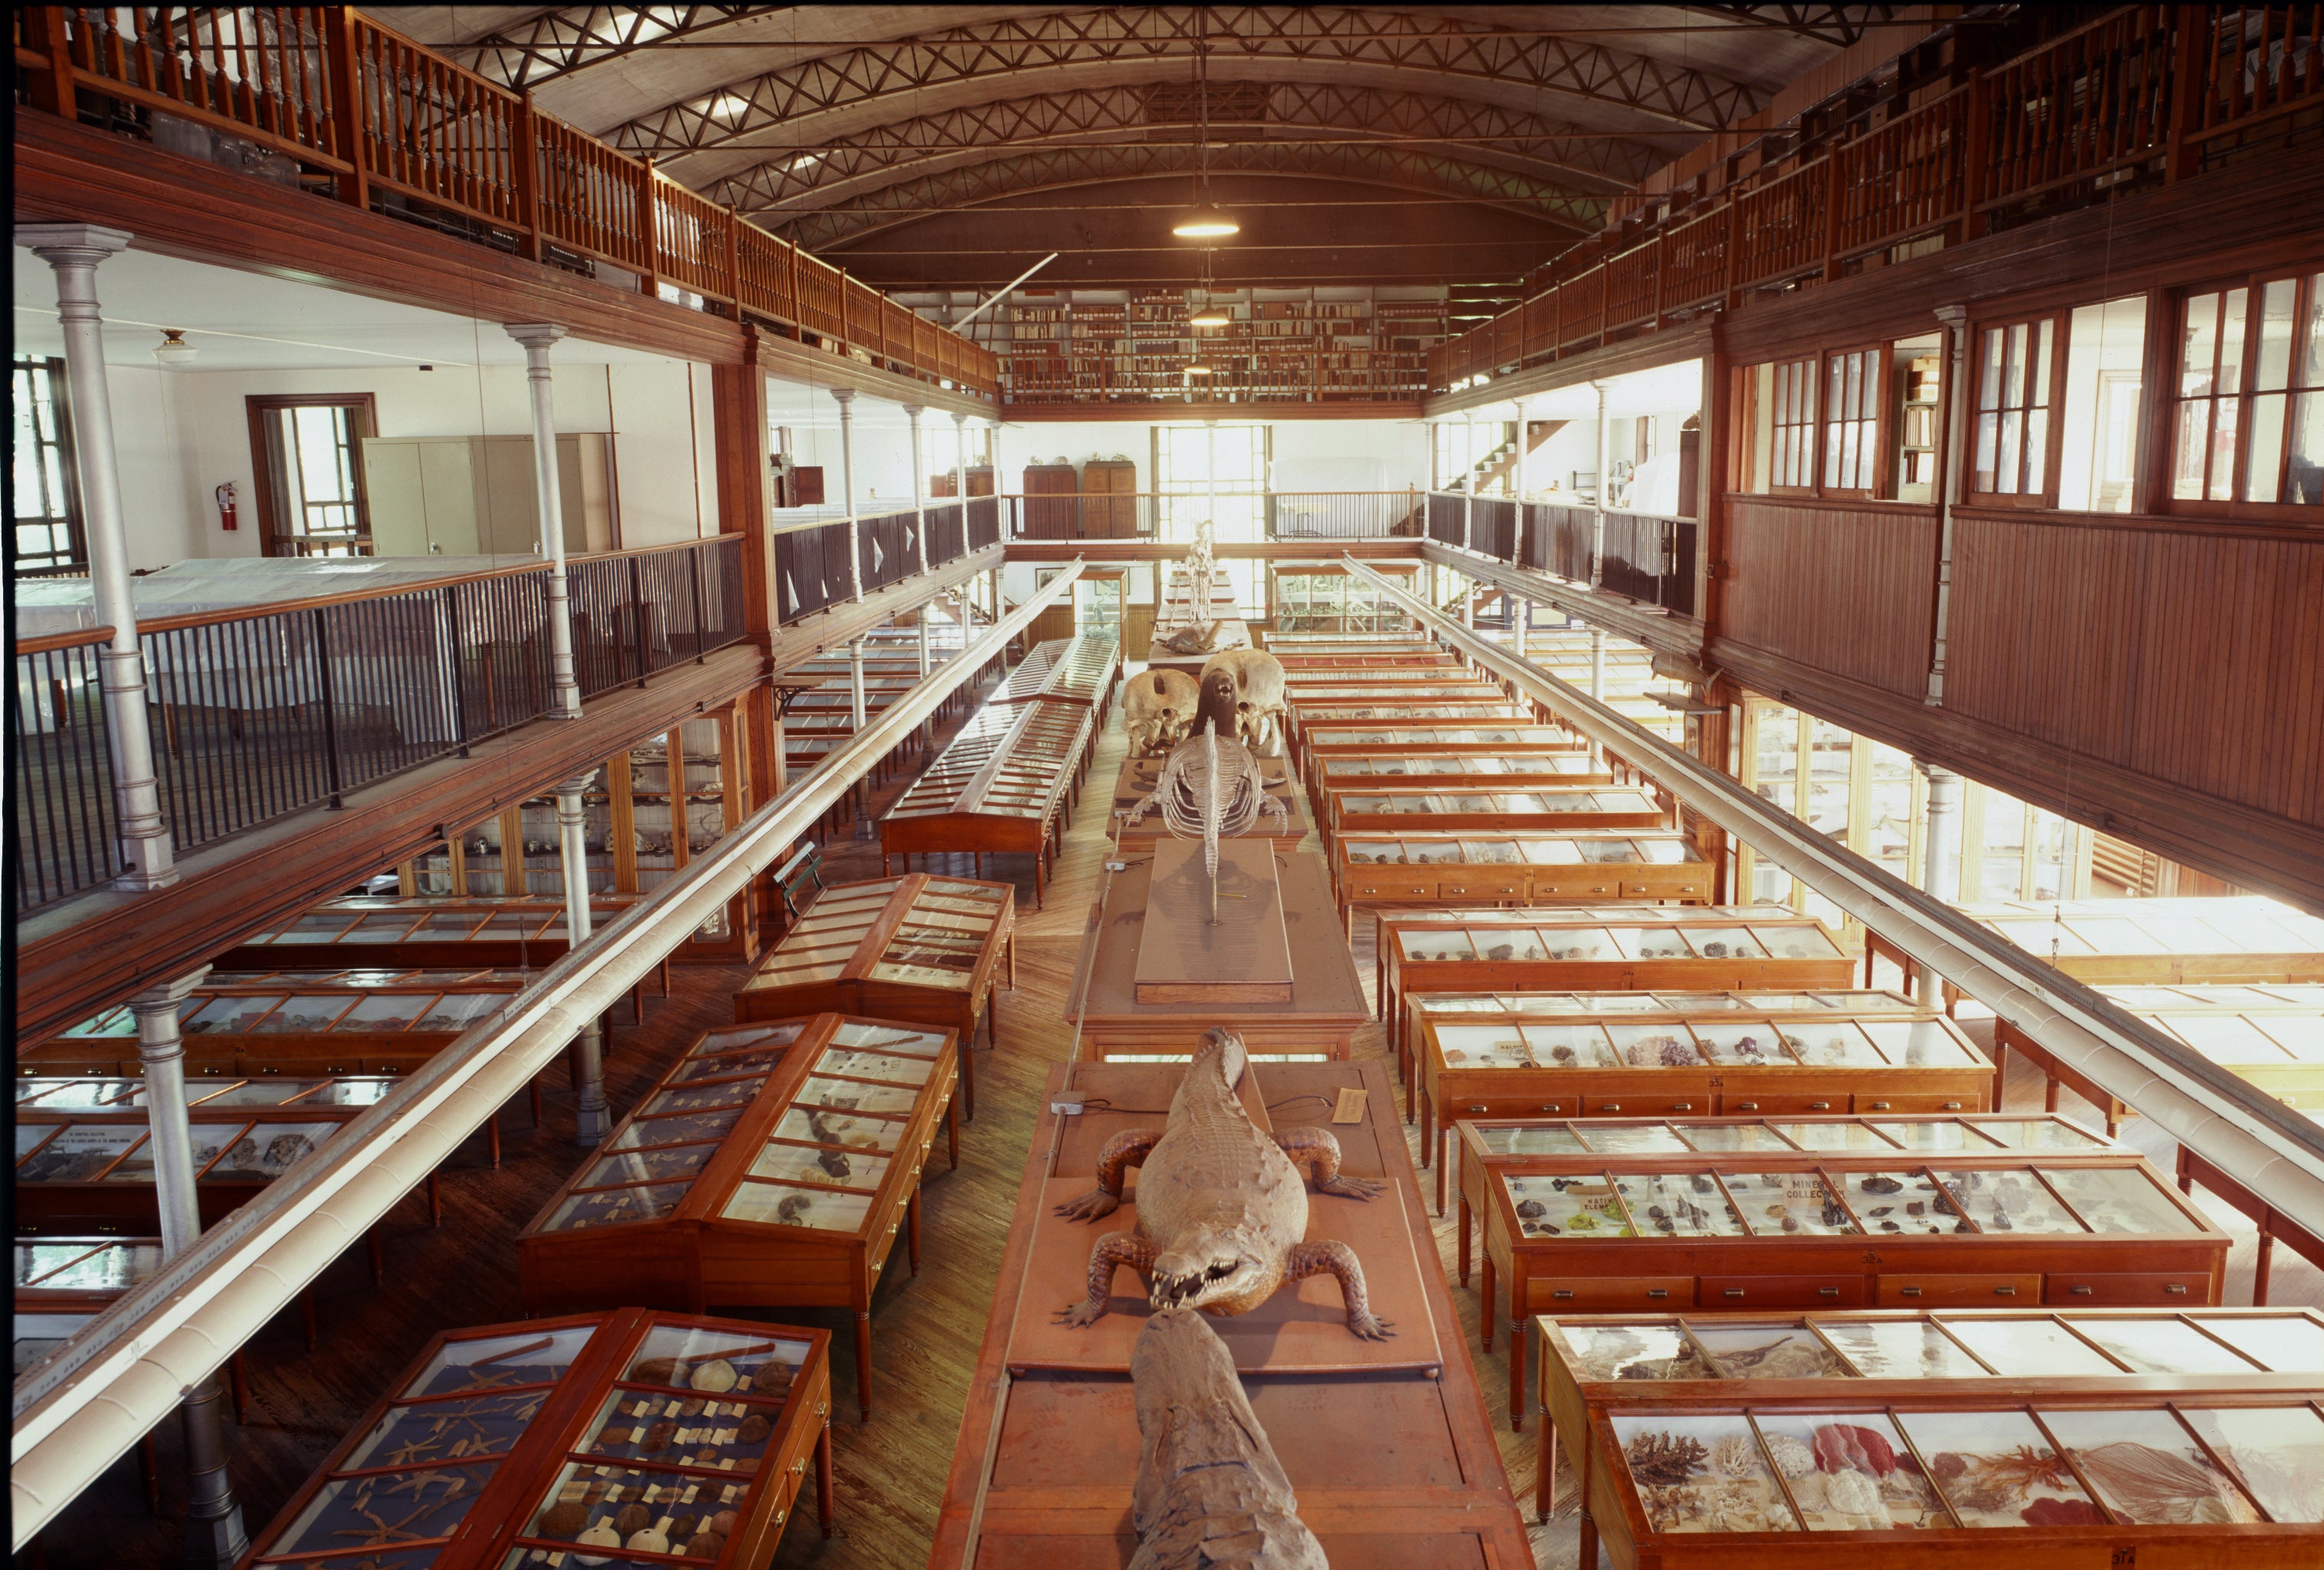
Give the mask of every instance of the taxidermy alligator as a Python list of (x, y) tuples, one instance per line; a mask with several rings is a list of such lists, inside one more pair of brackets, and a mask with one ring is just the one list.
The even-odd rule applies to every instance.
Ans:
[(1086, 1299), (1064, 1310), (1065, 1323), (1085, 1326), (1104, 1315), (1116, 1267), (1127, 1264), (1148, 1277), (1152, 1308), (1197, 1307), (1216, 1315), (1240, 1315), (1257, 1307), (1283, 1285), (1328, 1272), (1341, 1283), (1350, 1332), (1364, 1339), (1387, 1339), (1389, 1324), (1370, 1314), (1361, 1266), (1345, 1242), (1305, 1240), (1309, 1200), (1295, 1161), (1309, 1165), (1318, 1192), (1368, 1201), (1384, 1186), (1341, 1174), (1339, 1144), (1327, 1129), (1304, 1126), (1267, 1135), (1256, 1128), (1236, 1094), (1248, 1057), (1240, 1037), (1214, 1028), (1204, 1034), (1160, 1131), (1126, 1131), (1109, 1141), (1099, 1154), (1097, 1188), (1056, 1209), (1069, 1219), (1095, 1221), (1115, 1211), (1120, 1201), (1128, 1166), (1140, 1167), (1135, 1233), (1107, 1233), (1092, 1251)]
[(1155, 789), (1125, 815), (1123, 827), (1135, 824), (1157, 804), (1173, 836), (1203, 840), (1204, 866), (1211, 888), (1211, 921), (1217, 923), (1217, 882), (1220, 838), (1247, 833), (1263, 814), (1272, 814), (1288, 829), (1288, 808), (1267, 793), (1265, 778), (1253, 753), (1235, 737), (1236, 688), (1231, 674), (1220, 670), (1204, 679), (1191, 736), (1172, 749), (1158, 771)]
[(1244, 1392), (1226, 1348), (1199, 1313), (1178, 1307), (1156, 1312), (1141, 1331), (1130, 1362), (1142, 1451), (1132, 1501), (1132, 1521), (1141, 1541), (1128, 1570), (1329, 1570), (1322, 1547), (1298, 1517), (1293, 1490)]

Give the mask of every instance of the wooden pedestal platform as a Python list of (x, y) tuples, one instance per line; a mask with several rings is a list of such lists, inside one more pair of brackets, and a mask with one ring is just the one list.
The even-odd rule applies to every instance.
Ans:
[[(1337, 1288), (1328, 1278), (1277, 1297), (1254, 1314), (1213, 1322), (1235, 1354), (1248, 1396), (1297, 1494), (1299, 1511), (1336, 1569), (1511, 1570), (1531, 1558), (1469, 1360), (1414, 1361), (1458, 1345), (1457, 1327), (1396, 1119), (1392, 1081), (1382, 1063), (1254, 1064), (1275, 1127), (1327, 1123), (1339, 1090), (1359, 1085), (1369, 1094), (1364, 1121), (1335, 1127), (1347, 1172), (1387, 1181), (1387, 1191), (1369, 1203), (1311, 1195), (1310, 1237), (1342, 1235), (1359, 1251), (1376, 1308), (1397, 1323), (1391, 1341), (1361, 1344), (1340, 1322)], [(1183, 1071), (1178, 1066), (1080, 1063), (1052, 1067), (1049, 1089), (1077, 1088), (1127, 1110), (1039, 1118), (930, 1556), (931, 1570), (1119, 1570), (1137, 1547), (1129, 1511), (1139, 1447), (1128, 1355), (1146, 1312), (1125, 1271), (1108, 1315), (1085, 1331), (1051, 1326), (1059, 1307), (1081, 1295), (1088, 1250), (1102, 1233), (1129, 1227), (1130, 1207), (1093, 1224), (1061, 1222), (1048, 1208), (1061, 1194), (1092, 1186), (1098, 1150), (1114, 1132), (1157, 1124)], [(1093, 1337), (1073, 1367), (1047, 1362), (1043, 1352), (1056, 1336)]]
[[(1270, 814), (1262, 817), (1244, 840), (1270, 840), (1286, 853), (1297, 847), (1314, 827), (1304, 791), (1299, 789), (1297, 776), (1287, 759), (1277, 756), (1258, 760), (1268, 795), (1286, 808), (1287, 827)], [(1132, 757), (1124, 760), (1115, 782), (1109, 822), (1118, 823), (1120, 817), (1153, 793), (1162, 764), (1162, 759)], [(1171, 836), (1157, 808), (1151, 810), (1137, 824), (1120, 831), (1120, 842), (1125, 849), (1142, 850)]]
[(1157, 628), (1157, 634), (1148, 648), (1144, 660), (1148, 667), (1177, 670), (1192, 678), (1198, 678), (1203, 666), (1215, 654), (1226, 650), (1256, 647), (1249, 627), (1240, 618), (1223, 618), (1218, 646), (1205, 653), (1180, 654), (1167, 647), (1160, 638), (1178, 630), (1182, 623)]
[(1155, 845), (1148, 885), (1162, 920), (1144, 924), (1134, 974), (1133, 996), (1139, 1004), (1161, 1003), (1288, 1005), (1292, 1001), (1292, 967), (1272, 843), (1232, 839), (1219, 844), (1215, 889), (1200, 841), (1170, 839)]
[(1289, 1002), (1142, 1002), (1137, 997), (1138, 968), (1147, 922), (1191, 918), (1170, 910), (1169, 890), (1155, 888), (1153, 855), (1127, 852), (1128, 869), (1113, 877), (1094, 932), (1084, 939), (1084, 956), (1094, 947), (1082, 1012), (1082, 1057), (1095, 1060), (1121, 1056), (1191, 1053), (1204, 1030), (1216, 1025), (1239, 1030), (1253, 1054), (1317, 1054), (1342, 1059), (1350, 1056), (1353, 1033), (1370, 1016), (1359, 977), (1342, 932), (1323, 864), (1314, 853), (1274, 854), (1291, 967)]

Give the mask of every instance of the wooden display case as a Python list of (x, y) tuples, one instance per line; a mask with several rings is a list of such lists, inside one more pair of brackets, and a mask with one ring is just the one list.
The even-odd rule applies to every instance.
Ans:
[[(238, 974), (219, 969), (189, 992), (180, 1011), (186, 1071), (190, 1077), (264, 1078), (278, 1076), (396, 1076), (415, 1070), (466, 1030), (506, 1006), (527, 982), (521, 971), (436, 971)], [(22, 1052), (18, 1067), (48, 1074), (139, 1075), (141, 1067), (135, 1016), (124, 1005)]]
[[(159, 1197), (154, 1183), (148, 1115), (143, 1106), (42, 1107), (19, 1105), (15, 1111), (14, 1200), (16, 1226), (23, 1233), (160, 1232)], [(364, 1108), (342, 1103), (268, 1107), (205, 1104), (191, 1109), (192, 1154), (201, 1224), (212, 1226), (337, 1133)]]
[(1417, 632), (1403, 635), (1366, 636), (1327, 630), (1286, 629), (1278, 627), (1261, 631), (1262, 647), (1287, 661), (1290, 657), (1307, 655), (1324, 657), (1365, 656), (1385, 657), (1442, 655), (1447, 651), (1434, 637)]
[(1354, 728), (1311, 727), (1303, 749), (1307, 785), (1314, 792), (1353, 788), (1398, 789), (1409, 785), (1430, 790), (1489, 790), (1544, 786), (1583, 786), (1611, 783), (1611, 771), (1562, 734), (1549, 727), (1446, 727), (1421, 732), (1369, 732)]
[[(1960, 913), (2070, 975), (2092, 985), (2276, 984), (2324, 983), (2324, 919), (2306, 915), (2264, 897), (2019, 901), (1962, 906)], [(1914, 965), (1877, 934), (1867, 934), (1867, 964), (1876, 954), (1894, 959), (1912, 978)], [(1948, 982), (1942, 984), (1949, 1010), (1963, 995)]]
[(2110, 1149), (2035, 1152), (1702, 1152), (1526, 1156), (1495, 1167), (1481, 1214), (1480, 1341), (1490, 1351), (1505, 1291), (1510, 1338), (1511, 1423), (1523, 1421), (1525, 1319), (1533, 1313), (1876, 1307), (2218, 1306), (2230, 1240), (2135, 1152)]
[(908, 872), (911, 853), (970, 852), (980, 876), (985, 854), (1026, 854), (1033, 858), (1038, 908), (1093, 752), (1093, 711), (1080, 704), (1047, 698), (981, 709), (880, 820), (882, 873), (887, 873), (890, 856), (901, 854)]
[(2324, 1551), (2317, 1502), (2291, 1483), (2324, 1453), (2324, 1426), (2310, 1401), (2324, 1371), (2324, 1325), (2312, 1313), (2200, 1310), (2182, 1314), (2080, 1309), (2037, 1316), (1997, 1312), (1814, 1314), (1714, 1323), (1670, 1316), (1542, 1318), (1542, 1400), (1551, 1424), (1541, 1446), (1536, 1507), (1546, 1516), (1557, 1441), (1565, 1443), (1581, 1482), (1582, 1561), (1595, 1563), (1601, 1535), (1616, 1565), (1754, 1563), (1837, 1553), (1851, 1565), (1915, 1565), (1974, 1557), (2015, 1565), (2110, 1563), (2308, 1565)]
[(1349, 1057), (1355, 1031), (1371, 1017), (1351, 953), (1333, 919), (1328, 879), (1321, 858), (1310, 853), (1276, 854), (1275, 861), (1289, 952), (1292, 995), (1289, 1003), (1141, 1002), (1136, 995), (1135, 975), (1147, 922), (1173, 913), (1152, 908), (1152, 852), (1124, 851), (1125, 870), (1110, 877), (1095, 925), (1084, 937), (1083, 960), (1089, 979), (1078, 1010), (1082, 1057), (1085, 1058), (1185, 1057), (1208, 1028), (1219, 1025), (1241, 1033), (1252, 1055)]
[(1636, 787), (1554, 785), (1526, 790), (1497, 781), (1467, 790), (1432, 780), (1393, 783), (1379, 780), (1325, 786), (1320, 793), (1327, 840), (1346, 832), (1398, 835), (1409, 830), (1495, 834), (1577, 829), (1652, 829), (1668, 827), (1669, 812), (1656, 792)]
[[(2273, 986), (2103, 987), (2098, 990), (2118, 1006), (2285, 1104), (2309, 1112), (2324, 1111), (2324, 984)], [(2006, 1019), (1995, 1020), (1997, 1076), (2012, 1049), (2025, 1057), (2045, 1077), (2045, 1106), (2055, 1111), (2061, 1084), (2097, 1107), (2111, 1133), (2136, 1110), (2024, 1034)]]
[[(1172, 836), (1159, 809), (1149, 809), (1136, 825), (1124, 825), (1123, 817), (1153, 792), (1164, 760), (1126, 756), (1117, 775), (1110, 819), (1118, 845), (1150, 852), (1153, 844)], [(1305, 792), (1300, 790), (1288, 762), (1280, 756), (1256, 759), (1267, 795), (1284, 806), (1285, 817), (1279, 822), (1270, 816), (1261, 817), (1242, 838), (1268, 839), (1286, 852), (1296, 849), (1314, 827)]]
[(295, 1565), (318, 1570), (511, 1570), (603, 1562), (637, 1570), (649, 1564), (740, 1570), (769, 1562), (814, 1461), (818, 1518), (827, 1536), (831, 1524), (828, 1332), (626, 1308), (610, 1313), (465, 1328), (438, 1334), (262, 1532), (240, 1566)]
[(1416, 733), (1440, 732), (1448, 728), (1533, 726), (1540, 718), (1531, 706), (1505, 699), (1484, 702), (1424, 700), (1363, 702), (1317, 702), (1301, 706), (1298, 720), (1300, 729), (1289, 736), (1289, 750), (1294, 757), (1303, 757), (1306, 731), (1324, 727), (1338, 729), (1358, 726), (1375, 734), (1403, 730)]
[[(420, 896), (350, 896), (322, 901), (288, 923), (226, 951), (212, 963), (217, 972), (270, 972), (292, 968), (322, 971), (345, 969), (466, 971), (541, 969), (565, 956), (569, 939), (562, 897)], [(635, 902), (632, 895), (593, 895), (589, 902), (593, 928), (610, 923)]]
[[(1330, 1126), (1342, 1147), (1342, 1170), (1387, 1186), (1369, 1203), (1312, 1197), (1310, 1237), (1340, 1237), (1359, 1251), (1375, 1309), (1397, 1321), (1392, 1340), (1358, 1343), (1343, 1327), (1336, 1286), (1327, 1277), (1286, 1288), (1250, 1314), (1213, 1321), (1298, 1500), (1298, 1513), (1340, 1570), (1433, 1565), (1517, 1569), (1533, 1562), (1469, 1359), (1461, 1355), (1452, 1304), (1424, 1218), (1411, 1203), (1411, 1166), (1395, 1126), (1392, 1087), (1378, 1063), (1255, 1064), (1245, 1092), (1262, 1127)], [(1045, 1111), (1038, 1116), (927, 1564), (937, 1570), (1093, 1570), (1129, 1564), (1138, 1547), (1127, 1518), (1140, 1452), (1133, 1389), (1125, 1366), (1147, 1308), (1141, 1291), (1123, 1271), (1106, 1316), (1084, 1330), (1056, 1325), (1057, 1306), (1084, 1289), (1087, 1256), (1097, 1235), (1130, 1225), (1135, 1178), (1124, 1210), (1093, 1229), (1053, 1215), (1056, 1202), (1089, 1187), (1101, 1146), (1117, 1132), (1153, 1125), (1183, 1071), (1167, 1065), (1074, 1063), (1051, 1067), (1043, 1104), (1071, 1087), (1090, 1097), (1090, 1111), (1070, 1120)], [(1333, 1109), (1348, 1092), (1362, 1093), (1365, 1113), (1355, 1122), (1331, 1124)]]
[(715, 1029), (696, 1039), (589, 1162), (563, 1185), (517, 1239), (521, 1300), (529, 1315), (638, 1305), (701, 1313), (715, 1308), (843, 1306), (853, 1313), (860, 1409), (868, 1419), (871, 1404), (870, 1299), (900, 1229), (914, 1274), (919, 1261), (919, 1192), (925, 1164), (940, 1123), (957, 1167), (957, 1131), (952, 1110), (959, 1057), (956, 1032), (824, 1013), (807, 1019)]
[(1751, 1010), (1691, 1016), (1682, 1011), (1609, 1007), (1592, 1014), (1551, 1005), (1534, 1009), (1517, 996), (1499, 1017), (1423, 1017), (1416, 1044), (1422, 1160), (1437, 1164), (1437, 1211), (1443, 1214), (1446, 1200), (1445, 1155), (1454, 1121), (1536, 1116), (1572, 1118), (1982, 1112), (1997, 1104), (1993, 1068), (1954, 1024), (1936, 1013), (1856, 1019), (1834, 1011)]
[(1359, 907), (1388, 910), (1502, 902), (1532, 906), (1629, 900), (1706, 904), (1712, 897), (1712, 870), (1689, 836), (1677, 831), (1497, 832), (1482, 829), (1474, 832), (1344, 833), (1334, 836), (1330, 849), (1344, 923), (1352, 930), (1353, 911)]
[(1362, 679), (1339, 683), (1286, 684), (1285, 697), (1294, 744), (1310, 725), (1333, 720), (1372, 718), (1383, 711), (1416, 719), (1458, 719), (1484, 723), (1510, 718), (1531, 718), (1529, 708), (1515, 703), (1502, 688), (1480, 680), (1440, 679), (1436, 681), (1387, 684)]
[[(1368, 584), (1357, 582), (1341, 562), (1321, 561), (1269, 561), (1267, 571), (1268, 602), (1271, 628), (1267, 645), (1273, 650), (1279, 636), (1305, 633), (1344, 638), (1351, 634), (1406, 635), (1417, 631), (1413, 615)], [(1417, 562), (1371, 561), (1365, 566), (1386, 576), (1398, 577), (1408, 590), (1422, 569)]]
[[(52, 1355), (125, 1293), (160, 1270), (163, 1261), (163, 1243), (160, 1236), (40, 1236), (16, 1237), (14, 1247), (14, 1371), (17, 1379)], [(237, 1422), (247, 1422), (247, 1381), (244, 1350), (238, 1346), (227, 1361), (228, 1387)], [(152, 1470), (152, 1441), (150, 1433), (140, 1444), (140, 1459), (152, 1507), (158, 1510), (158, 1480)], [(310, 1349), (317, 1340), (311, 1286), (300, 1294)]]
[[(2179, 1187), (2190, 1196), (2199, 1184), (2253, 1222), (2258, 1233), (2255, 1262), (2253, 1296), (2255, 1304), (2267, 1304), (2270, 1292), (2273, 1246), (2279, 1239), (2307, 1261), (2324, 1270), (2324, 1238), (2297, 1218), (2278, 1210), (2267, 1196), (2255, 1191), (2183, 1143), (2177, 1146), (2176, 1167)], [(2310, 1121), (2318, 1121), (2317, 1113), (2310, 1113)]]
[(1093, 716), (1093, 739), (1105, 728), (1111, 698), (1122, 674), (1120, 646), (1117, 638), (1091, 634), (1079, 635), (1038, 645), (1013, 671), (990, 701), (993, 704), (1018, 704), (1043, 698), (1068, 702), (1089, 707)]
[[(1784, 1116), (1598, 1118), (1582, 1120), (1555, 1116), (1461, 1117), (1455, 1120), (1456, 1259), (1459, 1280), (1466, 1287), (1471, 1272), (1476, 1219), (1485, 1212), (1495, 1169), (1544, 1153), (1617, 1155), (1638, 1151), (1766, 1150), (1778, 1152), (1832, 1150), (2093, 1150), (2122, 1148), (2091, 1130), (2054, 1114), (1993, 1113), (1799, 1113)], [(1445, 1181), (1445, 1162), (1439, 1157), (1439, 1185)]]
[(1401, 652), (1343, 647), (1335, 650), (1303, 651), (1296, 646), (1279, 651), (1270, 649), (1288, 677), (1317, 678), (1325, 672), (1343, 676), (1386, 670), (1428, 670), (1457, 676), (1467, 673), (1471, 668), (1462, 656), (1438, 646), (1406, 645)]
[(736, 1019), (747, 1023), (830, 1012), (929, 1024), (958, 1031), (964, 1112), (973, 1119), (975, 1112), (973, 1044), (981, 1020), (991, 1022), (994, 988), (1014, 983), (1014, 886), (1010, 884), (909, 873), (898, 877), (830, 886), (759, 965), (735, 999)]
[[(1573, 910), (1473, 910), (1381, 913), (1375, 947), (1382, 1018), (1401, 1062), (1409, 1049), (1403, 1000), (1423, 993), (1802, 991), (1850, 987), (1854, 965), (1822, 924), (1778, 906), (1670, 907), (1606, 905)], [(1730, 931), (1739, 925), (1748, 929), (1740, 953)]]
[(1390, 694), (1409, 689), (1484, 684), (1502, 691), (1498, 679), (1474, 670), (1457, 658), (1447, 655), (1395, 658), (1340, 656), (1324, 662), (1314, 657), (1296, 657), (1286, 667), (1286, 688), (1294, 694), (1354, 688)]

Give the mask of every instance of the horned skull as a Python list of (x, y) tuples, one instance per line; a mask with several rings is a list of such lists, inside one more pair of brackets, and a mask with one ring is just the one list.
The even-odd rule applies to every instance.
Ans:
[(1151, 668), (1126, 682), (1123, 706), (1126, 731), (1134, 755), (1160, 757), (1186, 736), (1201, 692), (1194, 678), (1168, 668)]
[(1239, 738), (1258, 756), (1273, 756), (1282, 753), (1282, 730), (1287, 717), (1285, 673), (1279, 661), (1265, 651), (1249, 649), (1222, 650), (1205, 663), (1202, 674), (1206, 680), (1213, 671), (1224, 671), (1231, 677), (1236, 689), (1236, 725)]

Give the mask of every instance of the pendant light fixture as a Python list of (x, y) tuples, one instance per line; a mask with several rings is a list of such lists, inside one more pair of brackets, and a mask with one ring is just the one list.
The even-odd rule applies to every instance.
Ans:
[(1208, 180), (1208, 138), (1206, 45), (1206, 9), (1197, 8), (1197, 33), (1195, 52), (1198, 111), (1198, 184), (1196, 207), (1174, 224), (1172, 233), (1180, 238), (1213, 239), (1231, 236), (1240, 232), (1240, 223), (1212, 201)]
[(1226, 309), (1216, 302), (1213, 283), (1213, 247), (1204, 247), (1203, 254), (1201, 290), (1202, 307), (1192, 312), (1188, 319), (1190, 327), (1215, 328), (1231, 325), (1231, 318)]

